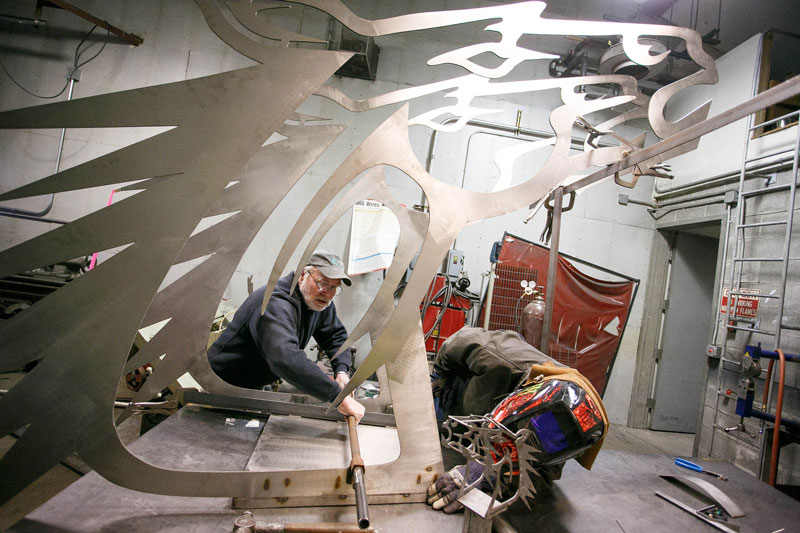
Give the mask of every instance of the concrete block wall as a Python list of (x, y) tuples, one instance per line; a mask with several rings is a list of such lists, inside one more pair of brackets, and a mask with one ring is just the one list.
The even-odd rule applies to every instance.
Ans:
[[(723, 368), (719, 359), (707, 358), (705, 368), (687, 369), (687, 372), (708, 372), (703, 402), (701, 427), (695, 441), (696, 455), (731, 461), (755, 475), (760, 471), (759, 446), (771, 442), (771, 435), (762, 435), (766, 430), (756, 418), (744, 419), (744, 430), (725, 432), (719, 428), (735, 428), (742, 420), (735, 414), (738, 382), (742, 377), (740, 365), (746, 346), (761, 343), (764, 349), (773, 350), (776, 346), (774, 336), (743, 331), (728, 331), (723, 316), (718, 314), (714, 340), (726, 359)], [(689, 91), (675, 102), (677, 108), (688, 109), (712, 97), (711, 116), (746, 100), (752, 91), (760, 47), (760, 36), (755, 36), (719, 60), (720, 82), (717, 86)], [(743, 120), (719, 130), (702, 139), (698, 150), (670, 161), (676, 173), (676, 185), (682, 185), (740, 168), (743, 162), (748, 123)], [(797, 203), (794, 212), (780, 343), (779, 347), (787, 353), (800, 353), (800, 310), (797, 297), (800, 292), (800, 223)], [(733, 255), (736, 248), (736, 224), (739, 211), (744, 209), (744, 223), (769, 222), (788, 218), (788, 191), (779, 191), (742, 200), (733, 208), (724, 278), (716, 280), (717, 286), (731, 287)], [(716, 195), (717, 201), (703, 206), (673, 211), (658, 219), (657, 227), (672, 227), (712, 220), (724, 221), (727, 209), (721, 198), (724, 191), (738, 191), (738, 179), (701, 190), (703, 195)], [(777, 258), (783, 257), (786, 226), (765, 226), (746, 230), (744, 252), (739, 256)], [(778, 295), (781, 288), (782, 265), (774, 262), (749, 262), (742, 266), (741, 283), (742, 288), (759, 290), (761, 294)], [(749, 141), (748, 159), (793, 150), (797, 136), (797, 127)], [(787, 362), (783, 415), (800, 421), (800, 396), (797, 364)], [(784, 447), (779, 462), (778, 483), (797, 485), (800, 481), (800, 466), (795, 445)], [(778, 327), (779, 299), (760, 299), (758, 313), (761, 330), (776, 332)], [(789, 170), (747, 179), (744, 191), (787, 185), (795, 178)], [(755, 406), (762, 408), (766, 362), (762, 360), (763, 371), (755, 380)], [(681, 197), (691, 205), (692, 193)], [(775, 412), (774, 394), (768, 412)], [(724, 223), (720, 243), (724, 243)], [(764, 465), (764, 477), (770, 468)]]
[[(699, 443), (699, 454), (733, 461), (756, 476), (759, 469), (758, 447), (762, 438), (771, 443), (771, 424), (764, 426), (755, 418), (744, 419), (745, 431), (726, 432), (712, 429), (715, 418), (715, 403), (718, 401), (717, 426), (731, 428), (740, 423), (740, 418), (735, 414), (737, 385), (742, 376), (738, 363), (742, 360), (747, 345), (761, 344), (766, 351), (776, 349), (775, 336), (743, 331), (728, 332), (724, 322), (719, 322), (717, 334), (717, 345), (726, 349), (725, 358), (733, 362), (724, 364), (719, 390), (731, 397), (716, 397), (720, 360), (709, 359), (709, 379), (706, 390), (703, 421)], [(785, 353), (800, 353), (800, 344), (797, 295), (800, 291), (798, 280), (800, 261), (797, 247), (793, 245), (790, 254), (780, 341), (778, 345)], [(751, 257), (779, 257), (783, 256), (784, 226), (766, 226), (749, 231), (745, 254)], [(759, 290), (761, 294), (780, 294), (782, 267), (776, 263), (755, 263), (744, 268), (741, 287)], [(787, 192), (776, 192), (756, 202), (748, 201), (746, 223), (762, 222), (786, 216)], [(782, 415), (796, 421), (800, 420), (800, 370), (797, 363), (787, 363)], [(793, 445), (780, 454), (778, 477), (778, 484), (800, 484), (800, 463)], [(761, 330), (775, 332), (778, 326), (779, 304), (778, 299), (760, 299), (758, 312)], [(768, 361), (764, 358), (761, 362), (762, 372), (755, 380), (755, 406), (760, 410), (764, 401), (765, 375)], [(795, 207), (792, 236), (800, 235), (799, 212)], [(775, 414), (777, 385), (774, 387), (768, 412)], [(776, 185), (785, 184), (792, 174), (786, 171), (779, 174)], [(726, 268), (728, 273), (724, 285), (730, 286), (731, 260), (729, 256)], [(777, 382), (777, 363), (774, 364), (773, 381)], [(734, 244), (732, 235), (729, 247)], [(763, 214), (758, 207), (764, 208)]]
[[(75, 87), (75, 98), (189, 79), (251, 66), (253, 62), (229, 48), (209, 30), (197, 6), (189, 0), (123, 0), (83, 1), (79, 7), (145, 39), (136, 49), (112, 39), (97, 59), (83, 67), (81, 80)], [(645, 287), (654, 222), (642, 206), (617, 206), (617, 194), (624, 192), (637, 200), (648, 201), (652, 182), (644, 177), (635, 190), (622, 189), (608, 180), (579, 194), (575, 207), (564, 215), (561, 251), (642, 280)], [(246, 296), (246, 280), (251, 276), (256, 288), (267, 280), (274, 257), (307, 200), (353, 149), (399, 106), (395, 105), (355, 115), (324, 99), (312, 96), (297, 111), (326, 118), (348, 127), (301, 180), (256, 237), (236, 271), (224, 296), (237, 304)], [(334, 77), (329, 83), (354, 98), (363, 98), (464, 74), (463, 69), (450, 65), (428, 67), (425, 61), (440, 53), (495, 37), (481, 30), (485, 24), (466, 25), (377, 38), (381, 51), (376, 82)], [(36, 30), (0, 21), (6, 66), (25, 87), (42, 94), (55, 92), (64, 82), (63, 75), (78, 42), (91, 25), (67, 12), (45, 8), (48, 25)], [(493, 150), (514, 141), (467, 129), (440, 137), (430, 172), (441, 181), (475, 190), (491, 190), (499, 174), (490, 157)], [(59, 130), (0, 130), (0, 169), (3, 192), (53, 173)], [(528, 225), (523, 224), (525, 210), (467, 227), (454, 244), (465, 253), (467, 270), (475, 291), (481, 286), (491, 246), (506, 231), (537, 242), (546, 214), (541, 211)], [(479, 99), (475, 105), (499, 110), (481, 119), (514, 125), (520, 111), (522, 128), (550, 132), (549, 112), (560, 103), (556, 90)], [(111, 128), (88, 130), (67, 130), (62, 170), (161, 132), (163, 128)], [(606, 405), (613, 423), (626, 424), (643, 309), (641, 297), (633, 309), (606, 395)], [(361, 17), (379, 18), (421, 11), (497, 5), (492, 1), (378, 2), (351, 0), (346, 4)], [(115, 185), (56, 195), (50, 218), (72, 220), (104, 207)], [(357, 276), (352, 287), (338, 298), (344, 323), (353, 328), (382, 284), (381, 272)], [(0, 249), (6, 249), (57, 226), (2, 217), (0, 221)], [(0, 110), (39, 105), (44, 102), (21, 91), (4, 76), (0, 76)], [(410, 206), (420, 202), (420, 189), (404, 174), (389, 168), (389, 187), (398, 200)], [(326, 237), (323, 245), (345, 252), (350, 218), (346, 214)], [(425, 162), (432, 130), (416, 125), (408, 132), (416, 156)], [(327, 21), (310, 11), (297, 26), (287, 18), (287, 29), (311, 33), (327, 32)], [(547, 155), (535, 153), (517, 163), (513, 183), (532, 177)], [(547, 78), (547, 60), (524, 64), (513, 71), (512, 79)], [(411, 116), (447, 102), (440, 93), (409, 102)], [(24, 17), (33, 16), (27, 3), (0, 0), (0, 12)], [(35, 198), (2, 205), (31, 210), (40, 209), (47, 198)], [(95, 30), (90, 54), (98, 50), (106, 32)], [(164, 283), (176, 278), (191, 264), (174, 268)], [(360, 358), (370, 349), (367, 338), (358, 345)], [(620, 129), (621, 134), (634, 136), (638, 129)], [(100, 253), (100, 262), (114, 254), (113, 250)], [(133, 193), (117, 193), (116, 202)]]

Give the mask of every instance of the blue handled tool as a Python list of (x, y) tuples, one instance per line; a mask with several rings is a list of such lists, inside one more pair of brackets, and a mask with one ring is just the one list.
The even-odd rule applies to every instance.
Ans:
[(676, 457), (675, 464), (684, 468), (697, 472), (703, 473), (719, 478), (720, 480), (727, 481), (726, 477), (720, 474), (706, 470), (701, 466), (687, 460)]

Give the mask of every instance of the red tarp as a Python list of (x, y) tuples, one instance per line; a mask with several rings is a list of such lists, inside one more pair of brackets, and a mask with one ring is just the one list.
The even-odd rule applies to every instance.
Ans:
[[(549, 356), (581, 372), (594, 386), (601, 395), (604, 391), (608, 372), (613, 363), (634, 295), (638, 280), (608, 281), (596, 279), (581, 272), (560, 255), (558, 259), (553, 318), (549, 343)], [(536, 285), (547, 286), (549, 249), (507, 234), (503, 240), (497, 266), (490, 316), (489, 329), (509, 329), (521, 332), (522, 311), (533, 296), (524, 295), (520, 282), (536, 280)]]

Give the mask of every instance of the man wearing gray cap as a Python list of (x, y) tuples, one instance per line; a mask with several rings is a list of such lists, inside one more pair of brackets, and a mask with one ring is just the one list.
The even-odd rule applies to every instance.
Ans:
[[(348, 349), (332, 362), (334, 381), (306, 356), (304, 349), (312, 336), (325, 354), (334, 354), (347, 338), (347, 331), (337, 316), (332, 298), (342, 290), (341, 283), (350, 287), (351, 281), (344, 271), (342, 260), (330, 250), (317, 250), (312, 255), (300, 275), (296, 289), (290, 292), (294, 271), (279, 280), (263, 315), (260, 310), (265, 287), (255, 290), (237, 310), (231, 322), (209, 349), (208, 354), (210, 364), (215, 373), (230, 384), (246, 388), (259, 389), (281, 378), (304, 392), (324, 401), (333, 401), (349, 380), (352, 353)], [(337, 408), (342, 414), (355, 416), (357, 421), (364, 415), (364, 407), (348, 395)]]

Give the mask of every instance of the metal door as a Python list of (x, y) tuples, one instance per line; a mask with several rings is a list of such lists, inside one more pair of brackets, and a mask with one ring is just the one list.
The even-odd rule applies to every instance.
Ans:
[(650, 428), (654, 430), (690, 433), (696, 432), (700, 404), (704, 386), (705, 351), (713, 322), (713, 294), (719, 239), (680, 232), (675, 235), (672, 253), (672, 261), (663, 331), (654, 398), (655, 402), (650, 416)]

